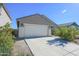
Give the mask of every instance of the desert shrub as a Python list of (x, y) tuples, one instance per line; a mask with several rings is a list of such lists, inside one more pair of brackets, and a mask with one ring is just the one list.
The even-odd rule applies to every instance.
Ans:
[(12, 47), (14, 42), (12, 33), (12, 29), (11, 29), (9, 24), (7, 22), (7, 24), (1, 27), (0, 28), (0, 55), (10, 55), (11, 53)]
[(77, 32), (76, 28), (74, 28), (70, 27), (69, 29), (68, 27), (68, 32), (69, 36), (68, 37), (69, 41), (74, 41), (75, 39), (75, 35), (76, 37)]
[(76, 31), (77, 35), (79, 35), (79, 30)]
[(62, 39), (70, 41), (74, 41), (75, 39), (75, 37), (79, 32), (76, 28), (63, 26), (62, 27), (56, 28), (54, 29), (53, 34), (57, 36), (60, 36)]
[(60, 36), (60, 32), (59, 28), (55, 28), (52, 30), (52, 34), (58, 36)]

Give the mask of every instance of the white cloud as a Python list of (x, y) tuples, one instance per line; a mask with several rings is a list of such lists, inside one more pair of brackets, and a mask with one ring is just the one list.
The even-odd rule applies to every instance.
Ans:
[(68, 11), (64, 9), (62, 12), (63, 14), (67, 12)]

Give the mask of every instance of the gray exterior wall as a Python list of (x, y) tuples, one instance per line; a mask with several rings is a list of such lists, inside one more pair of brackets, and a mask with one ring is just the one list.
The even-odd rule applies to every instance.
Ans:
[(35, 14), (31, 15), (18, 18), (17, 19), (17, 23), (18, 21), (22, 23), (35, 24), (46, 25), (50, 25), (55, 27), (59, 26), (57, 24), (52, 21), (47, 17), (43, 15), (38, 14)]
[[(58, 27), (58, 25), (52, 21), (47, 17), (43, 15), (37, 14), (33, 14), (33, 15), (21, 17), (19, 18), (17, 18), (17, 22), (18, 32), (18, 37), (21, 38), (27, 37), (31, 37), (34, 36), (32, 37), (37, 36), (51, 36), (52, 35), (51, 31), (54, 27)], [(28, 25), (25, 25), (26, 24)], [(52, 29), (52, 27), (53, 27), (53, 28)]]

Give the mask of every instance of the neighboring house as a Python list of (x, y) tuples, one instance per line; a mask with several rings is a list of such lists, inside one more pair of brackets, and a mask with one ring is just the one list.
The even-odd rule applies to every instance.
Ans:
[(51, 29), (52, 27), (56, 27), (57, 25), (57, 24), (50, 20), (50, 19), (43, 15), (37, 14), (33, 14), (33, 15), (22, 17), (17, 19), (18, 33), (19, 38), (33, 37), (47, 36), (51, 36)]
[(79, 29), (79, 25), (75, 22), (71, 22), (62, 24), (58, 25), (60, 26), (65, 26), (70, 27), (74, 27), (78, 29)]
[(11, 18), (8, 13), (5, 7), (5, 5), (0, 3), (0, 26), (2, 26), (6, 24), (7, 23), (11, 23)]

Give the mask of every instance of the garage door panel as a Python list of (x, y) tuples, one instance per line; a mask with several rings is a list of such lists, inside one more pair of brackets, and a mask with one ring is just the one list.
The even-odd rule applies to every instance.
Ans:
[(48, 26), (47, 25), (43, 25), (31, 24), (25, 24), (24, 30), (25, 32), (25, 37), (30, 37), (43, 36), (47, 36), (47, 32)]

